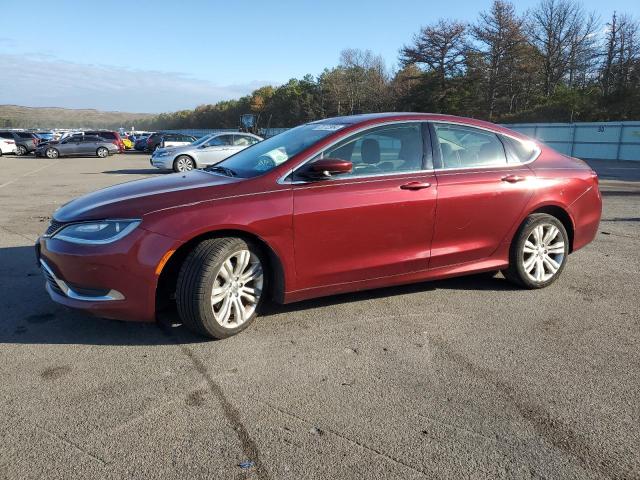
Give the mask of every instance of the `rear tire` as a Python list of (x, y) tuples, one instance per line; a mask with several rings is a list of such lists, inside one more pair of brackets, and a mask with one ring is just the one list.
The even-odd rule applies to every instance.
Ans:
[(27, 154), (28, 152), (26, 147), (22, 145), (18, 145), (16, 151), (16, 155), (19, 156), (23, 156)]
[(238, 238), (228, 237), (205, 240), (197, 245), (188, 255), (179, 272), (176, 290), (176, 301), (179, 314), (185, 326), (197, 333), (213, 338), (222, 339), (236, 334), (247, 328), (254, 320), (266, 296), (268, 275), (265, 269), (267, 264), (259, 248), (250, 242)]
[(99, 147), (96, 151), (96, 155), (100, 158), (104, 158), (108, 157), (109, 154), (109, 150), (105, 147)]
[(563, 224), (557, 218), (543, 213), (529, 215), (519, 229), (511, 245), (509, 267), (503, 271), (504, 276), (512, 282), (529, 289), (543, 288), (554, 282), (561, 274), (565, 266), (569, 251), (569, 237)]

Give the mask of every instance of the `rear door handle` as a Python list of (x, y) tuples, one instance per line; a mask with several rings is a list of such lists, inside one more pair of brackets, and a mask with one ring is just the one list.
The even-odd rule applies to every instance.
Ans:
[(423, 182), (413, 181), (415, 182), (410, 182), (406, 184), (401, 185), (400, 189), (407, 190), (419, 190), (428, 188), (432, 185), (431, 184), (427, 182)]
[(514, 183), (520, 182), (526, 180), (526, 177), (517, 175), (507, 175), (509, 176), (502, 177), (501, 180), (505, 182)]

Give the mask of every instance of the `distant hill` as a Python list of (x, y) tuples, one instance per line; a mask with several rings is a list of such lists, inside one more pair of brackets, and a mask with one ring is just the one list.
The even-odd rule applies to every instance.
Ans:
[(78, 127), (101, 128), (115, 128), (136, 126), (136, 122), (149, 121), (154, 118), (155, 114), (140, 113), (118, 112), (101, 111), (93, 109), (71, 109), (51, 107), (28, 107), (13, 105), (0, 105), (0, 127), (25, 128), (73, 128)]

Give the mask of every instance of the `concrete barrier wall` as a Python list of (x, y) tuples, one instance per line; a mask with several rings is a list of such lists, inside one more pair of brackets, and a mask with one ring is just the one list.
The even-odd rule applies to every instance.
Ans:
[(506, 124), (504, 126), (522, 133), (543, 142), (562, 153), (584, 159), (598, 159), (640, 161), (640, 122), (586, 122), (573, 124), (555, 123)]

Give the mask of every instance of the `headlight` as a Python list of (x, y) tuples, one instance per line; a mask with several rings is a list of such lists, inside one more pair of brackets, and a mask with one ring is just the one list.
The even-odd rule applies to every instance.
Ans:
[(163, 152), (157, 153), (156, 157), (165, 157), (170, 155), (174, 152), (169, 151), (165, 151)]
[(63, 228), (53, 235), (53, 238), (79, 244), (105, 244), (114, 242), (124, 237), (133, 231), (141, 222), (140, 220), (105, 220), (102, 221), (79, 223), (69, 225)]

